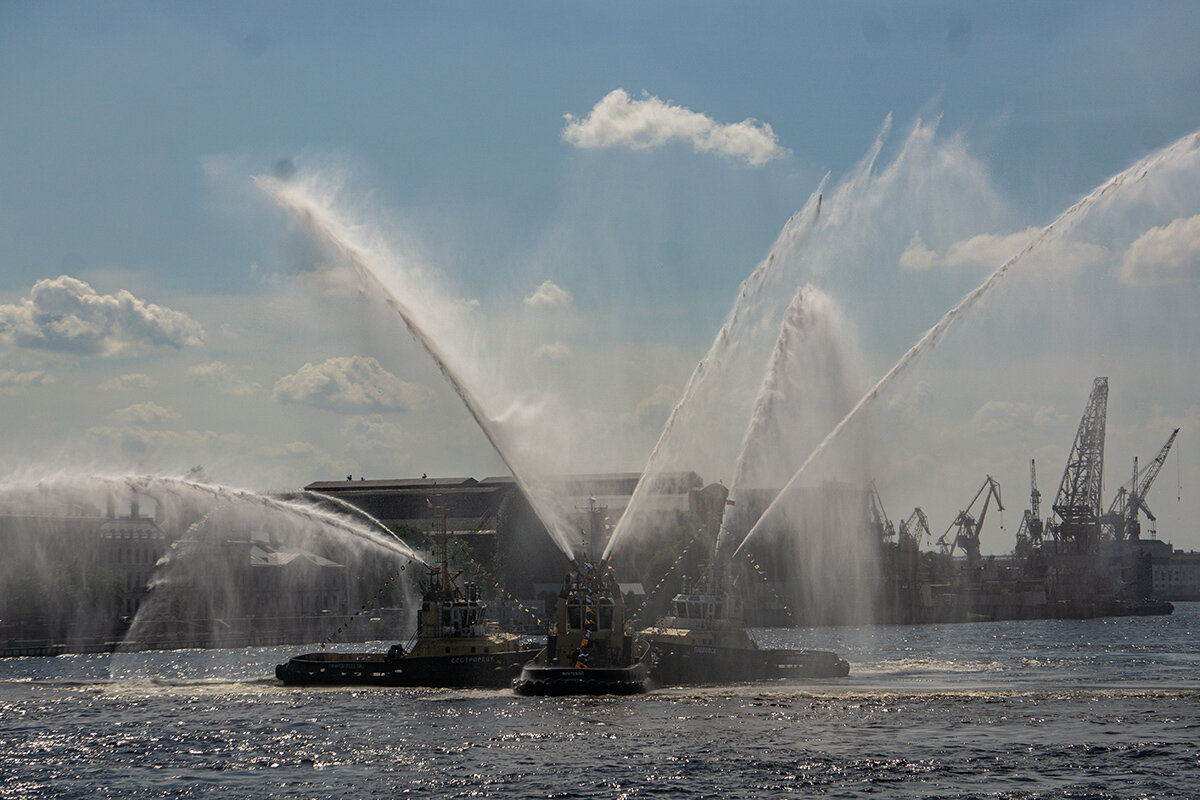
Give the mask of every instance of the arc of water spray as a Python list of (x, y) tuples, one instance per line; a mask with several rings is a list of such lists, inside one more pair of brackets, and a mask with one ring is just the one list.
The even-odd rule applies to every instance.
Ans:
[(344, 519), (328, 512), (241, 489), (195, 482), (184, 479), (161, 476), (138, 476), (123, 480), (129, 487), (152, 497), (154, 487), (176, 492), (181, 487), (217, 498), (225, 499), (234, 498), (248, 503), (257, 502), (269, 508), (286, 513), (298, 514), (374, 544), (386, 547), (397, 553), (427, 566), (423, 558), (404, 543), (381, 523), (376, 523), (390, 534), (388, 538), (376, 538), (361, 528), (350, 524)]
[(1039, 246), (1073, 229), (1103, 197), (1127, 185), (1138, 183), (1164, 162), (1186, 152), (1200, 148), (1200, 132), (1194, 132), (1143, 159), (1106, 181), (1061, 214), (1041, 231), (1033, 240), (999, 267), (981, 284), (969, 293), (922, 336), (860, 400), (815, 448), (769, 505), (735, 551), (735, 556), (761, 528), (780, 503), (781, 498), (788, 494), (798, 482), (803, 473), (880, 392), (912, 365), (926, 352), (937, 345), (949, 329), (1018, 263)]
[[(782, 390), (778, 384), (782, 379), (792, 339), (800, 335), (800, 328), (805, 324), (799, 315), (807, 312), (806, 303), (811, 300), (817, 290), (808, 283), (798, 288), (787, 309), (762, 382), (760, 386), (749, 422), (743, 436), (728, 495), (730, 499), (735, 498), (748, 468), (748, 460), (760, 426), (766, 423), (772, 400)], [(727, 529), (726, 522), (732, 507), (726, 503), (713, 547), (718, 554), (725, 549), (723, 545), (725, 536), (732, 532)]]
[(361, 518), (388, 536), (403, 543), (403, 540), (380, 520), (364, 510), (336, 496), (312, 490), (301, 490), (306, 497), (314, 497), (322, 501), (328, 502), (336, 506), (341, 510), (351, 516)]
[[(680, 418), (682, 411), (687, 408), (709, 374), (709, 368), (730, 345), (730, 336), (742, 322), (749, 306), (777, 270), (778, 256), (785, 246), (802, 246), (821, 219), (824, 192), (830, 176), (827, 172), (810, 196), (805, 206), (788, 220), (768, 255), (742, 283), (735, 303), (705, 356), (697, 365), (677, 402), (672, 409), (646, 464), (642, 476), (615, 527), (604, 554), (607, 559), (627, 535), (634, 511), (643, 500), (668, 440)], [(850, 177), (835, 192), (833, 205), (835, 214), (840, 203), (871, 174), (892, 126), (892, 115), (887, 114), (871, 146)]]
[[(614, 529), (602, 558), (608, 559), (626, 535), (632, 510), (641, 502), (652, 480), (652, 473), (681, 414), (707, 378), (709, 364), (714, 363), (722, 352), (729, 347), (730, 334), (740, 323), (747, 307), (766, 281), (776, 260), (774, 251), (742, 283), (737, 300), (705, 356), (698, 362), (679, 399), (673, 407), (654, 447), (647, 461), (647, 465)], [(779, 238), (789, 244), (801, 241), (812, 231), (820, 217), (823, 190), (828, 174), (810, 197), (803, 210), (790, 218)], [(778, 244), (772, 251), (780, 249)]]
[(380, 292), (388, 306), (399, 315), (411, 335), (432, 357), (439, 370), (450, 384), (532, 505), (535, 513), (558, 545), (569, 558), (575, 558), (574, 546), (565, 522), (550, 512), (548, 500), (524, 476), (523, 471), (517, 469), (493, 428), (486, 413), (450, 364), (447, 353), (425, 333), (411, 309), (391, 292), (369, 266), (362, 251), (350, 241), (350, 237), (335, 220), (330, 219), (311, 203), (289, 195), (284, 184), (270, 177), (252, 176), (251, 180), (280, 206), (331, 241), (348, 261), (362, 282)]

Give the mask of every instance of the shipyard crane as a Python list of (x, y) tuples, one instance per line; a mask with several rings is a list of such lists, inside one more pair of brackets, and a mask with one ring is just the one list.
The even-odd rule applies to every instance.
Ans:
[(1146, 502), (1146, 496), (1167, 458), (1174, 441), (1181, 429), (1175, 428), (1152, 462), (1139, 473), (1137, 458), (1134, 459), (1133, 474), (1129, 485), (1120, 487), (1105, 518), (1112, 521), (1115, 537), (1119, 542), (1128, 539), (1135, 542), (1140, 539), (1139, 511), (1145, 514), (1152, 523), (1157, 521)]
[[(974, 567), (981, 559), (979, 532), (983, 525), (991, 500), (995, 498), (998, 510), (1003, 511), (999, 482), (988, 475), (966, 510), (960, 511), (946, 531), (939, 539), (937, 543), (947, 555), (952, 555), (956, 546), (966, 552), (968, 567)], [(987, 493), (977, 520), (971, 512), (978, 500)], [(946, 539), (957, 527), (957, 531), (953, 539)]]
[(916, 507), (908, 519), (900, 522), (899, 529), (899, 544), (903, 547), (908, 547), (919, 551), (923, 539), (932, 539), (927, 516), (920, 507)]
[(1037, 487), (1036, 470), (1036, 461), (1031, 458), (1030, 467), (1030, 508), (1025, 510), (1017, 532), (1015, 553), (1021, 557), (1028, 557), (1035, 548), (1040, 548), (1043, 540), (1044, 524), (1041, 518), (1040, 502), (1041, 494)]
[(874, 481), (870, 482), (871, 502), (871, 524), (879, 533), (879, 541), (889, 540), (895, 536), (895, 527), (888, 517)]
[(1101, 519), (1101, 495), (1108, 388), (1108, 377), (1096, 377), (1081, 420), (1053, 507), (1059, 521), (1051, 526), (1056, 540), (1076, 553), (1087, 554), (1097, 552)]

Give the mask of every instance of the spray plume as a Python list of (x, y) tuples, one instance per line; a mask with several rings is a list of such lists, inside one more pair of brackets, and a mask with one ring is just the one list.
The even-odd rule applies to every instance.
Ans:
[(823, 200), (829, 176), (824, 176), (801, 210), (788, 219), (766, 257), (742, 283), (733, 306), (705, 356), (699, 361), (661, 431), (625, 510), (616, 525), (605, 552), (607, 558), (632, 537), (637, 513), (645, 504), (655, 477), (666, 470), (666, 465), (675, 455), (673, 449), (678, 432), (687, 428), (690, 417), (696, 414), (697, 398), (707, 387), (719, 379), (722, 368), (737, 360), (736, 354), (747, 332), (760, 333), (764, 328), (774, 330), (776, 317), (764, 310), (763, 304), (779, 297), (787, 297), (793, 288), (780, 283), (787, 277), (789, 267), (804, 250), (817, 227), (831, 211), (837, 215), (839, 206), (848, 204), (847, 198), (863, 190), (872, 174), (892, 125), (892, 117), (888, 114), (867, 152), (847, 178), (838, 186), (829, 203)]
[(1179, 159), (1200, 149), (1200, 132), (1194, 132), (1143, 159), (1106, 181), (1061, 214), (1018, 252), (1001, 265), (981, 284), (969, 293), (921, 337), (859, 400), (840, 422), (830, 431), (805, 460), (746, 535), (735, 555), (763, 528), (779, 506), (782, 498), (791, 492), (807, 469), (864, 409), (869, 405), (898, 377), (938, 344), (949, 330), (1020, 262), (1030, 253), (1070, 232), (1101, 201), (1112, 194), (1142, 181), (1156, 169)]
[(502, 426), (488, 415), (447, 352), (429, 332), (428, 327), (413, 308), (387, 286), (379, 275), (370, 257), (371, 247), (361, 237), (362, 229), (345, 222), (336, 211), (316, 198), (294, 179), (286, 182), (267, 176), (255, 176), (251, 180), (281, 207), (334, 244), (367, 288), (380, 293), (389, 307), (399, 315), (409, 332), (433, 359), (439, 370), (453, 388), (495, 451), (500, 457), (531, 504), (536, 515), (568, 558), (575, 558), (579, 544), (578, 537), (565, 510), (550, 489), (534, 481), (513, 455), (519, 444), (503, 434)]

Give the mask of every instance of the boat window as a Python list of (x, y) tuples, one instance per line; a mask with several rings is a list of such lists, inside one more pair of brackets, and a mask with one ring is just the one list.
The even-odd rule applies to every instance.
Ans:
[(612, 630), (614, 621), (614, 604), (611, 599), (603, 598), (598, 601), (597, 614), (597, 622), (599, 630)]
[(568, 599), (566, 608), (567, 614), (567, 626), (569, 630), (576, 631), (582, 631), (585, 623), (586, 603), (583, 598), (575, 596)]

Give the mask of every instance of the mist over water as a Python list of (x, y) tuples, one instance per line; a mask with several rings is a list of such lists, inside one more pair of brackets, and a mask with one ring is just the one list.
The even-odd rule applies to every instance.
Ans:
[(402, 638), (415, 624), (414, 590), (421, 557), (375, 522), (333, 510), (319, 498), (282, 499), (188, 477), (62, 473), (30, 483), (9, 481), (0, 485), (0, 505), (9, 510), (2, 529), (7, 556), (0, 577), (5, 590), (6, 617), (22, 620), (22, 628), (5, 629), (8, 640), (44, 638), (86, 649), (110, 647), (118, 636), (130, 649), (235, 644), (257, 641), (320, 639), (341, 630), (349, 637), (371, 634), (364, 608), (397, 607), (377, 632), (385, 638)]

